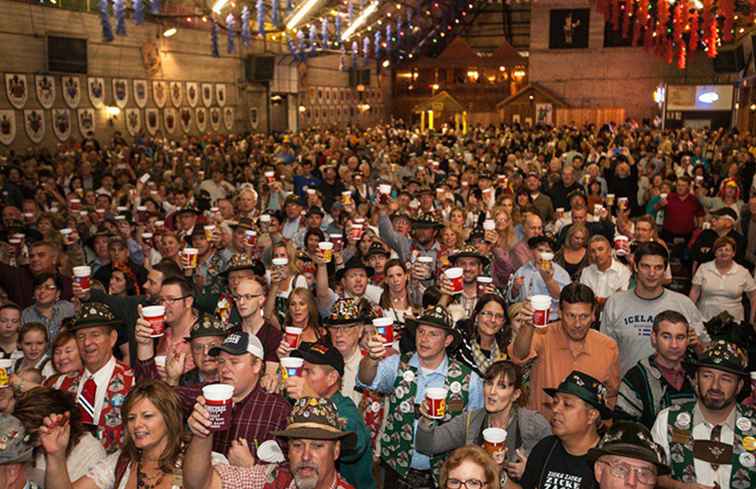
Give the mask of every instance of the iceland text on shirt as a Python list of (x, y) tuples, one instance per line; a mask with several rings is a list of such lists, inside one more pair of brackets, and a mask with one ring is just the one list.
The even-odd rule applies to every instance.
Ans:
[(635, 328), (636, 332), (639, 336), (650, 336), (655, 316), (652, 314), (646, 314), (638, 313), (640, 314), (631, 315), (624, 317), (623, 320), (625, 326)]

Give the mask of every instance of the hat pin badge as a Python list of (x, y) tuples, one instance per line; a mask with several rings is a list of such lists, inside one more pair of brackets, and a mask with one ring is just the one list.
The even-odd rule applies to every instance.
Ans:
[(454, 381), (450, 386), (450, 391), (455, 394), (457, 394), (461, 392), (462, 388), (461, 384), (457, 381)]
[(736, 425), (741, 431), (746, 432), (750, 431), (752, 427), (752, 423), (751, 420), (745, 417), (739, 417), (736, 421)]
[(403, 379), (407, 382), (413, 382), (415, 379), (415, 374), (411, 371), (405, 371), (403, 375)]
[(678, 415), (675, 422), (675, 426), (680, 429), (684, 429), (689, 427), (691, 422), (691, 417), (689, 413), (683, 412)]
[(750, 452), (755, 451), (756, 451), (756, 437), (752, 436), (747, 436), (743, 438), (743, 442), (742, 443), (745, 450)]
[(756, 458), (753, 454), (748, 452), (744, 452), (739, 455), (739, 461), (742, 466), (748, 468), (753, 468), (756, 463)]

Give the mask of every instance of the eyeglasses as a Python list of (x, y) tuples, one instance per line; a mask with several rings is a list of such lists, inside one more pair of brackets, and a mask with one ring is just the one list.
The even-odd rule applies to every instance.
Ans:
[(241, 302), (242, 301), (247, 302), (251, 301), (256, 298), (261, 297), (265, 294), (242, 294), (240, 295), (232, 294), (232, 298), (237, 302)]
[(647, 485), (652, 485), (656, 483), (656, 472), (651, 469), (643, 467), (633, 467), (628, 464), (620, 462), (612, 463), (606, 460), (603, 460), (598, 462), (608, 466), (612, 475), (625, 481), (627, 481), (630, 475), (634, 472), (637, 479), (640, 483)]
[(57, 286), (53, 284), (42, 284), (35, 289), (38, 290), (48, 290), (52, 291), (53, 290), (57, 290)]
[(476, 479), (470, 479), (463, 481), (456, 479), (447, 479), (447, 489), (458, 489), (463, 486), (467, 489), (481, 489), (485, 486), (487, 482)]
[(480, 317), (489, 319), (502, 320), (505, 318), (505, 315), (500, 313), (496, 313), (489, 311), (481, 311), (479, 314)]
[(192, 296), (191, 295), (188, 295), (184, 296), (173, 298), (168, 297), (164, 298), (160, 298), (158, 302), (161, 304), (166, 305), (164, 304), (172, 305), (181, 300), (182, 300)]

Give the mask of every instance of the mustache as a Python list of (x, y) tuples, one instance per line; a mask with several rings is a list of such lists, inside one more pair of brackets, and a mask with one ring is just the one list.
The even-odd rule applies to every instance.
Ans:
[(314, 470), (315, 472), (319, 474), (318, 467), (317, 465), (309, 462), (300, 462), (300, 463), (293, 465), (292, 468), (293, 472), (297, 472), (302, 469), (306, 469), (305, 468)]

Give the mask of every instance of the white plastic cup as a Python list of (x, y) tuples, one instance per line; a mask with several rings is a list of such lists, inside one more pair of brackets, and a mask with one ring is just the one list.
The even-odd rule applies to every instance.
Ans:
[(507, 436), (507, 431), (501, 428), (491, 427), (483, 430), (484, 443), (483, 447), (488, 453), (492, 455), (504, 449)]
[(377, 333), (384, 338), (386, 345), (390, 345), (394, 342), (393, 325), (393, 319), (389, 317), (380, 317), (373, 320), (373, 325)]
[(322, 253), (323, 258), (324, 262), (328, 263), (332, 261), (333, 253), (334, 243), (327, 241), (322, 241), (324, 242), (319, 242), (318, 246)]
[(478, 296), (485, 294), (485, 290), (488, 286), (493, 285), (493, 278), (488, 276), (479, 276), (476, 278), (477, 286), (477, 292)]
[(448, 392), (446, 388), (438, 387), (432, 387), (425, 390), (428, 410), (431, 417), (436, 418), (443, 418), (446, 414), (446, 399)]
[(288, 265), (288, 258), (277, 257), (272, 259), (272, 264), (277, 267), (284, 267)]
[(154, 356), (154, 362), (158, 367), (165, 368), (165, 367), (167, 363), (167, 356), (164, 355)]
[(161, 305), (157, 305), (153, 306), (143, 307), (142, 312), (145, 320), (150, 323), (152, 330), (152, 334), (150, 335), (152, 338), (163, 336), (165, 329), (164, 316), (165, 318), (165, 307)]
[(208, 412), (210, 420), (210, 428), (216, 431), (223, 431), (228, 429), (230, 425), (233, 403), (233, 386), (225, 384), (211, 384), (202, 388), (202, 392), (206, 402), (205, 408)]
[(165, 226), (165, 222), (162, 220), (158, 220), (154, 222), (154, 226), (157, 231), (162, 230)]
[(379, 192), (387, 195), (391, 193), (392, 189), (391, 185), (387, 184), (380, 184), (378, 187)]
[(530, 299), (531, 305), (533, 309), (533, 324), (537, 327), (546, 327), (549, 321), (550, 307), (552, 300), (550, 296), (546, 295), (533, 295)]
[(9, 359), (0, 359), (0, 389), (9, 387), (10, 383), (10, 376), (13, 372), (13, 360)]
[(668, 195), (668, 193), (661, 193), (660, 196), (660, 198), (664, 200), (665, 199), (667, 199)]
[(491, 231), (495, 230), (496, 224), (494, 220), (490, 219), (486, 219), (483, 223), (483, 229), (486, 231)]
[(448, 279), (452, 282), (453, 293), (456, 294), (462, 293), (464, 288), (463, 275), (463, 269), (459, 267), (453, 267), (445, 270), (444, 273)]
[(302, 334), (303, 330), (302, 328), (294, 327), (285, 327), (285, 339), (288, 344), (292, 349), (297, 348), (301, 334)]
[(283, 373), (286, 378), (291, 377), (296, 377), (301, 375), (301, 370), (303, 366), (304, 360), (303, 358), (291, 357), (283, 357), (280, 361), (282, 368)]
[(271, 221), (271, 216), (268, 214), (262, 214), (261, 216), (260, 214), (259, 221), (262, 223), (269, 224)]
[(78, 266), (73, 268), (73, 281), (81, 288), (83, 292), (89, 291), (90, 287), (91, 267), (87, 266)]

